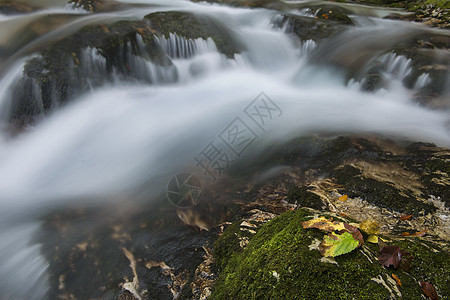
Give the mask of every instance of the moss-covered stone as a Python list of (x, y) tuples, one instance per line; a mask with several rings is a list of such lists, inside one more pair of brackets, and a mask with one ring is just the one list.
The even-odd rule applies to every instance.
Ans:
[(299, 206), (304, 207), (308, 207), (316, 209), (320, 209), (324, 205), (320, 197), (309, 190), (308, 187), (303, 186), (299, 187), (295, 186), (291, 186), (289, 189), (287, 197), (287, 201), (290, 203), (294, 203)]
[[(401, 266), (399, 271), (394, 271), (402, 281), (402, 286), (409, 287), (405, 289), (405, 299), (411, 299), (406, 292), (406, 291), (411, 292), (420, 289), (417, 284), (417, 281), (425, 281), (430, 283), (436, 288), (438, 293), (442, 299), (450, 299), (450, 254), (429, 242), (424, 241), (418, 238), (411, 238), (403, 240), (393, 240), (389, 245), (398, 246), (410, 253), (411, 257), (407, 257)], [(412, 291), (409, 288), (411, 286)]]
[[(422, 244), (418, 239), (392, 242), (392, 245), (398, 245), (411, 253), (410, 266), (407, 270), (402, 269), (393, 270), (382, 267), (375, 258), (379, 255), (378, 246), (372, 244), (335, 258), (336, 264), (323, 261), (319, 252), (310, 247), (314, 240), (321, 240), (325, 234), (316, 229), (304, 230), (301, 223), (309, 218), (310, 212), (305, 210), (298, 210), (285, 213), (264, 225), (250, 241), (249, 245), (242, 251), (226, 251), (228, 258), (221, 257), (222, 271), (217, 282), (211, 299), (384, 299), (393, 298), (414, 299), (421, 298), (422, 291), (416, 280), (428, 281), (435, 285), (443, 300), (448, 298), (448, 282), (449, 253), (438, 250), (434, 252), (429, 245)], [(230, 226), (215, 244), (215, 253), (223, 253), (221, 249), (234, 234), (236, 228)], [(402, 282), (402, 286), (396, 288), (392, 284), (391, 273), (395, 273)], [(376, 281), (381, 280), (390, 288), (388, 289)]]
[(240, 222), (236, 221), (226, 229), (222, 235), (214, 244), (213, 254), (214, 254), (216, 265), (219, 270), (224, 270), (230, 258), (235, 254), (241, 251), (242, 249), (239, 244), (239, 234), (241, 233), (239, 229), (240, 227)]

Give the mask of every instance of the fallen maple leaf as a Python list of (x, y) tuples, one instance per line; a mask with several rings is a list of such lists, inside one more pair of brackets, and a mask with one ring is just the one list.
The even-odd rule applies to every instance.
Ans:
[(433, 285), (427, 282), (420, 281), (419, 283), (425, 295), (429, 297), (429, 298), (433, 300), (437, 300), (439, 299), (436, 291)]
[(404, 215), (399, 218), (401, 221), (408, 220), (412, 218), (412, 215)]
[(333, 232), (327, 235), (319, 246), (319, 250), (322, 255), (326, 257), (334, 257), (351, 252), (353, 250), (360, 246), (360, 242), (354, 239), (353, 235), (346, 231), (341, 234), (337, 234)]
[(398, 286), (401, 286), (401, 282), (397, 275), (396, 276), (393, 272), (392, 275), (392, 276), (395, 280)]
[(379, 263), (386, 267), (390, 267), (391, 265), (395, 268), (397, 268), (398, 267), (403, 255), (405, 255), (407, 252), (400, 249), (400, 247), (396, 246), (384, 246), (381, 250), (381, 254), (378, 258)]

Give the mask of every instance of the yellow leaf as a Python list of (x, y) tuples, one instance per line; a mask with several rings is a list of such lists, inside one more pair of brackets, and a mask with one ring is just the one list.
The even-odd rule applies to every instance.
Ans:
[(331, 232), (336, 230), (340, 231), (341, 230), (345, 230), (346, 228), (343, 222), (335, 221), (331, 220), (333, 218), (327, 219), (324, 217), (319, 217), (302, 223), (303, 228), (307, 229), (310, 228), (317, 228), (321, 230), (323, 230), (327, 232)]
[(346, 195), (342, 195), (344, 196), (339, 197), (339, 200), (343, 202), (347, 201), (348, 200), (348, 196)]
[(373, 243), (378, 243), (378, 236), (374, 235), (370, 235), (367, 239), (368, 242)]
[(367, 219), (367, 220), (364, 221), (360, 223), (359, 228), (364, 231), (368, 234), (370, 235), (372, 234), (376, 234), (379, 232), (380, 228), (379, 224), (372, 220)]

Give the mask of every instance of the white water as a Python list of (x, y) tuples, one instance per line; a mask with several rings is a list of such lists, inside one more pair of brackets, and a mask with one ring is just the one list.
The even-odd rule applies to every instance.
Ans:
[[(212, 40), (185, 40), (172, 34), (168, 39), (160, 37), (159, 42), (173, 60), (175, 66), (166, 70), (138, 57), (129, 59), (131, 68), (137, 72), (139, 81), (132, 83), (116, 76), (113, 82), (100, 88), (92, 87), (89, 93), (80, 96), (69, 105), (60, 109), (24, 134), (14, 139), (1, 139), (0, 150), (0, 297), (43, 298), (48, 284), (45, 259), (39, 255), (39, 245), (31, 243), (32, 237), (39, 228), (39, 219), (53, 209), (74, 206), (101, 204), (109, 205), (121, 195), (130, 195), (139, 187), (146, 185), (146, 201), (159, 197), (171, 176), (195, 164), (194, 157), (211, 141), (215, 141), (224, 128), (236, 117), (242, 117), (244, 109), (262, 92), (269, 96), (284, 112), (262, 129), (253, 125), (258, 141), (243, 154), (243, 159), (264, 153), (264, 147), (314, 132), (351, 133), (375, 133), (390, 137), (432, 142), (442, 146), (450, 146), (450, 115), (448, 111), (432, 110), (415, 104), (411, 99), (414, 91), (405, 89), (400, 82), (409, 72), (410, 63), (405, 58), (389, 55), (380, 59), (389, 66), (385, 72), (390, 75), (390, 86), (375, 93), (360, 92), (359, 83), (348, 84), (340, 71), (332, 67), (314, 65), (309, 60), (317, 48), (312, 41), (301, 43), (281, 29), (274, 29), (270, 21), (277, 14), (266, 10), (249, 10), (171, 0), (169, 10), (180, 9), (210, 16), (222, 23), (248, 49), (231, 60), (219, 53)], [(88, 74), (105, 74), (105, 63), (95, 49), (86, 49), (81, 59), (89, 66), (84, 72)], [(8, 88), (24, 66), (19, 62), (0, 82), (0, 107), (5, 113), (8, 102)], [(398, 29), (382, 22), (374, 27), (378, 35), (382, 26), (386, 26), (392, 36), (406, 32), (411, 35), (416, 28), (404, 26)], [(415, 85), (419, 87), (427, 83), (425, 73)], [(142, 202), (128, 202), (127, 206), (139, 207)], [(371, 26), (358, 29), (370, 33)], [(179, 76), (173, 76), (174, 68)]]

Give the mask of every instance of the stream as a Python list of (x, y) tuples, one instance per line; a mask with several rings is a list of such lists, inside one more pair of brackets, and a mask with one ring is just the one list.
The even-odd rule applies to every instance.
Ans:
[[(392, 51), (397, 46), (432, 37), (450, 38), (449, 32), (403, 21), (381, 19), (391, 11), (356, 4), (340, 5), (350, 11), (351, 26), (343, 26), (341, 31), (319, 39), (302, 38), (295, 34), (289, 18), (315, 20), (314, 10), (308, 9), (304, 1), (285, 1), (282, 9), (232, 7), (227, 5), (179, 0), (121, 0), (107, 3), (95, 14), (61, 1), (21, 1), (34, 8), (30, 13), (0, 15), (0, 299), (47, 299), (59, 279), (50, 273), (46, 242), (58, 238), (44, 229), (53, 216), (79, 210), (100, 212), (72, 222), (80, 232), (69, 230), (65, 233), (67, 251), (79, 242), (79, 234), (86, 238), (119, 219), (126, 218), (130, 228), (137, 228), (143, 213), (162, 203), (176, 209), (167, 191), (176, 174), (193, 174), (203, 187), (212, 186), (241, 165), (258, 167), (258, 159), (274, 146), (311, 134), (362, 134), (387, 137), (396, 140), (430, 142), (442, 147), (450, 147), (450, 77), (447, 70), (437, 77), (425, 67), (417, 67), (414, 60)], [(137, 34), (132, 42), (125, 43), (117, 59), (125, 61), (125, 71), (111, 64), (103, 52), (94, 47), (86, 47), (66, 66), (69, 78), (64, 99), (57, 93), (50, 93), (24, 72), (29, 61), (41, 58), (43, 52), (56, 41), (70, 37), (85, 26), (109, 25), (119, 21), (140, 21), (148, 14), (179, 12), (208, 20), (228, 45), (238, 45), (231, 56), (212, 38), (186, 38), (175, 32), (156, 36), (154, 42), (169, 63), (161, 63), (147, 55), (146, 39)], [(434, 60), (427, 65), (446, 65), (449, 60), (448, 49), (433, 53)], [(366, 86), (375, 65), (382, 83), (372, 90)], [(84, 298), (116, 299), (114, 293), (95, 294), (87, 286)], [(430, 102), (418, 100), (418, 96), (430, 90), (437, 91)], [(18, 101), (25, 101), (29, 114), (26, 119), (21, 118)], [(85, 285), (98, 280), (93, 277), (79, 279), (78, 284)], [(172, 211), (166, 218), (177, 218)]]

